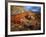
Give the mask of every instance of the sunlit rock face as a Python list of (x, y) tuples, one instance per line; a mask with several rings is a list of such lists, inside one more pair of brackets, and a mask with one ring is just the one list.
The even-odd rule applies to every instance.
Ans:
[[(14, 17), (13, 15), (11, 20), (13, 21), (11, 22), (15, 24), (14, 27), (15, 25), (15, 29), (17, 24), (17, 27), (21, 26), (19, 27), (21, 27), (20, 30), (26, 30), (26, 29), (29, 30), (27, 29), (34, 30), (39, 30), (40, 28), (40, 15), (38, 15), (34, 13), (30, 12), (25, 12), (27, 13), (22, 13), (15, 16)], [(21, 28), (22, 28), (23, 29), (21, 29)]]
[[(41, 14), (40, 13), (36, 13), (30, 10), (30, 12), (28, 8), (21, 6), (11, 6), (11, 31), (20, 31), (33, 30), (40, 30), (41, 28)], [(26, 9), (26, 10), (25, 11), (25, 9)]]

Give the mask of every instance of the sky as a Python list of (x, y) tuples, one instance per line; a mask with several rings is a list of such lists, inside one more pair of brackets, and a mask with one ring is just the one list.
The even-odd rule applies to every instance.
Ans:
[(24, 9), (27, 11), (31, 11), (39, 13), (41, 11), (41, 7), (37, 6), (24, 6)]

